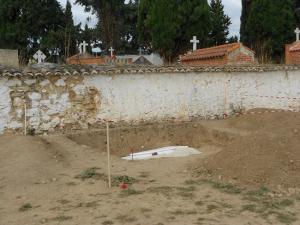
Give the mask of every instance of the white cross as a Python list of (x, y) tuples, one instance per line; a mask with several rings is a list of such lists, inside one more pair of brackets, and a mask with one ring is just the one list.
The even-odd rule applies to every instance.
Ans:
[(82, 54), (86, 53), (86, 48), (88, 45), (89, 44), (85, 42), (87, 41), (83, 41), (83, 42), (79, 44), (79, 50), (80, 54)]
[(300, 40), (299, 35), (300, 35), (300, 31), (298, 27), (297, 27), (295, 31), (296, 37), (296, 41), (298, 42)]
[(38, 61), (38, 64), (44, 63), (42, 62), (46, 59), (46, 55), (40, 50), (38, 50), (33, 56), (34, 59)]
[(196, 51), (197, 49), (197, 44), (199, 43), (199, 39), (198, 41), (196, 36), (193, 36), (193, 39), (189, 41), (191, 42), (189, 43), (193, 43), (193, 51)]
[(111, 46), (109, 50), (110, 51), (111, 57), (112, 59), (113, 55), (114, 50)]

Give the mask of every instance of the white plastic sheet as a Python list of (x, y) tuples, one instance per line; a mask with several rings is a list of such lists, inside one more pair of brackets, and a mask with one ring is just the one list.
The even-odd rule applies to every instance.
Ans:
[(128, 156), (122, 158), (122, 159), (127, 160), (145, 160), (158, 158), (169, 157), (184, 157), (192, 155), (201, 154), (201, 152), (193, 148), (191, 148), (187, 146), (167, 146), (169, 147), (165, 147), (151, 150), (147, 151), (140, 152), (131, 154)]

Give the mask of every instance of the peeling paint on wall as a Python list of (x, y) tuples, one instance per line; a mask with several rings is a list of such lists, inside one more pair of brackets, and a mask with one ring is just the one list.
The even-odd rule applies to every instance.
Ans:
[(52, 132), (58, 129), (83, 129), (94, 127), (105, 119), (120, 121), (133, 122), (171, 119), (188, 120), (192, 117), (209, 118), (214, 118), (241, 108), (250, 109), (254, 108), (291, 109), (300, 109), (300, 76), (299, 71), (290, 71), (288, 80), (285, 71), (262, 72), (244, 72), (228, 73), (224, 72), (190, 73), (138, 74), (73, 76), (57, 75), (32, 78), (25, 76), (14, 78), (0, 77), (0, 133), (7, 129), (18, 130), (24, 130), (24, 102), (26, 102), (27, 111), (28, 129), (34, 129), (37, 133)]
[(0, 132), (3, 132), (9, 122), (10, 118), (9, 114), (11, 110), (11, 100), (9, 94), (9, 84), (7, 79), (6, 78), (2, 78), (1, 80), (0, 78)]

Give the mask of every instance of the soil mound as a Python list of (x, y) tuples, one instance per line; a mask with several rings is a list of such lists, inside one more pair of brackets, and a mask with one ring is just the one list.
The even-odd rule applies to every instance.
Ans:
[(223, 150), (216, 154), (200, 162), (196, 163), (193, 168), (196, 174), (220, 179), (247, 186), (265, 186), (300, 187), (300, 114), (288, 112), (257, 114), (244, 116), (237, 118), (230, 119), (225, 122), (227, 127), (235, 130), (239, 129), (243, 135), (238, 136), (224, 146)]

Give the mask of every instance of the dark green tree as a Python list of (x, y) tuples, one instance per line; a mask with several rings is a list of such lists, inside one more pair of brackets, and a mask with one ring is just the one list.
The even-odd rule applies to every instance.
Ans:
[(300, 0), (294, 0), (294, 3), (295, 13), (297, 26), (300, 27)]
[(211, 0), (211, 4), (210, 5), (211, 9), (212, 23), (212, 30), (210, 36), (212, 45), (219, 45), (224, 44), (228, 41), (227, 40), (229, 33), (229, 27), (231, 24), (231, 20), (228, 15), (225, 14), (224, 9), (224, 5), (222, 4), (222, 0)]
[(76, 34), (78, 31), (78, 27), (74, 26), (73, 16), (72, 11), (72, 6), (69, 0), (68, 0), (66, 6), (66, 8), (64, 14), (65, 29), (64, 30), (64, 55), (65, 59), (71, 56), (72, 55), (76, 54), (77, 50), (76, 45)]
[(242, 0), (242, 10), (241, 19), (240, 34), (240, 38), (242, 43), (248, 46), (250, 45), (248, 38), (249, 37), (245, 34), (246, 28), (246, 26), (248, 19), (251, 8), (251, 4), (252, 0)]
[(146, 44), (150, 45), (153, 50), (158, 52), (167, 62), (173, 62), (179, 54), (182, 54), (191, 48), (190, 40), (195, 34), (200, 41), (200, 46), (203, 47), (209, 45), (209, 34), (211, 27), (211, 19), (210, 8), (206, 0), (188, 0), (190, 1), (182, 0), (173, 1), (165, 0), (141, 0), (139, 17), (139, 30), (140, 36), (139, 40)]
[(146, 26), (146, 20), (149, 14), (149, 9), (151, 8), (153, 0), (139, 0), (138, 13), (138, 21), (137, 25), (138, 29), (138, 43), (142, 46), (146, 48), (151, 48), (151, 35), (149, 27)]
[(124, 35), (122, 39), (121, 37), (121, 46), (120, 51), (121, 53), (136, 54), (138, 47), (139, 49), (138, 38), (137, 26), (138, 20), (138, 4), (139, 2), (137, 0), (135, 1), (130, 0), (127, 4), (124, 5)]
[(291, 42), (294, 38), (294, 34), (293, 32), (296, 24), (295, 18), (295, 14), (294, 5), (292, 0), (253, 0), (251, 4), (251, 8), (244, 33), (244, 36), (249, 42), (250, 47), (256, 51), (258, 57), (261, 62), (270, 62), (272, 59), (278, 62), (282, 61), (282, 57), (284, 52), (284, 44)]
[(130, 1), (126, 4), (124, 0), (76, 0), (76, 2), (84, 6), (87, 9), (85, 10), (95, 12), (99, 20), (98, 25), (99, 30), (100, 38), (103, 43), (103, 45), (106, 50), (113, 46), (117, 51), (122, 52), (129, 48), (130, 49), (136, 48), (136, 35), (137, 19), (138, 1)]
[[(55, 0), (50, 1), (36, 0), (0, 0), (0, 48), (10, 48), (19, 50), (20, 60), (21, 63), (25, 64), (32, 55), (37, 49), (42, 48), (47, 54), (50, 46), (40, 46), (49, 33), (51, 35), (59, 30), (63, 27), (63, 12), (59, 3)], [(48, 41), (44, 43), (49, 43)]]

